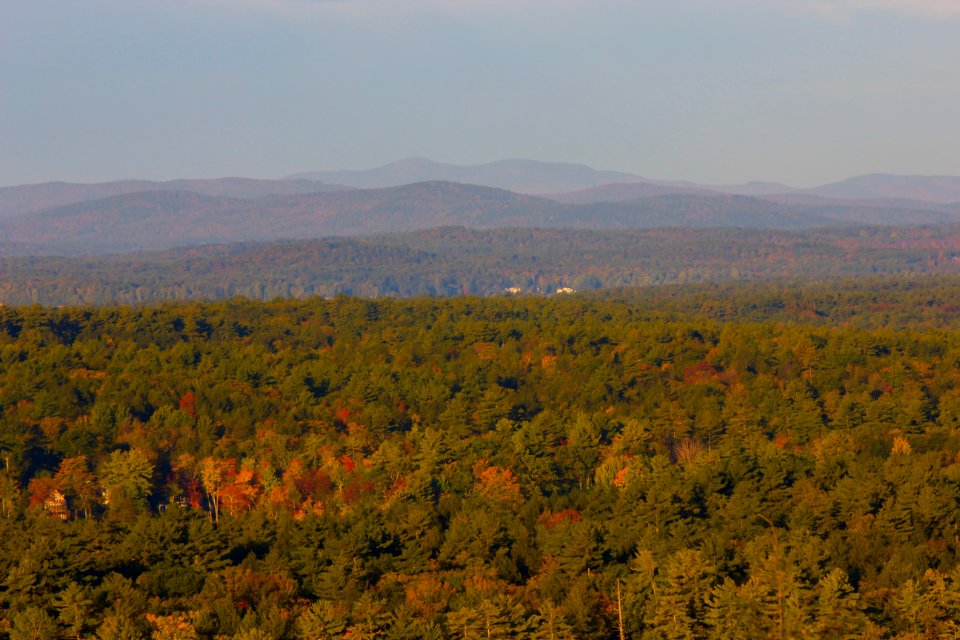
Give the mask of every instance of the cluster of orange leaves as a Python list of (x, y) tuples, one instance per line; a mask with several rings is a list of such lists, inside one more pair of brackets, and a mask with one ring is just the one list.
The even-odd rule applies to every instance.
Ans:
[(474, 467), (474, 472), (477, 479), (475, 487), (476, 491), (485, 498), (492, 501), (506, 503), (512, 505), (519, 505), (523, 500), (518, 481), (510, 469), (494, 466), (486, 466), (486, 461), (481, 460)]

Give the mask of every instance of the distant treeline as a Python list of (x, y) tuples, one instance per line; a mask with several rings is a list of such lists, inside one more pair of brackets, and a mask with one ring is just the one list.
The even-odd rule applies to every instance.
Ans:
[(341, 294), (368, 297), (495, 295), (514, 288), (525, 294), (550, 294), (564, 287), (577, 290), (756, 279), (815, 279), (885, 275), (960, 273), (960, 229), (953, 227), (920, 227), (911, 229), (868, 228), (791, 231), (724, 229), (671, 229), (644, 231), (596, 231), (507, 229), (483, 231), (451, 228), (369, 237), (202, 246), (176, 250), (105, 257), (19, 257), (0, 259), (0, 301), (9, 304), (131, 304), (189, 299), (213, 300), (237, 297), (266, 300), (281, 297), (330, 297)]

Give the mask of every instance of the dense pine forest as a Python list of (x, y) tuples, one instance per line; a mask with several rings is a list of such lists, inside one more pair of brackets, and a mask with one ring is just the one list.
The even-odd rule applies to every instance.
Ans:
[(783, 283), (708, 285), (535, 298), (237, 300), (138, 307), (0, 307), (0, 633), (12, 638), (188, 639), (453, 638), (940, 638), (960, 632), (960, 279), (927, 278), (793, 285)]

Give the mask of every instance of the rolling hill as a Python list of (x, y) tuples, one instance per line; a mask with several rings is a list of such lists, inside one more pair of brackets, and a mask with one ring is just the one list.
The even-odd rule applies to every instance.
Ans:
[[(960, 220), (960, 202), (941, 203), (901, 198), (882, 198), (852, 199), (824, 196), (807, 193), (793, 192), (753, 196), (761, 200), (778, 204), (793, 210), (802, 210), (814, 218), (818, 217), (841, 223), (891, 225), (947, 224)], [(550, 195), (550, 199), (571, 204), (585, 204), (626, 202), (646, 197), (677, 195), (724, 196), (722, 192), (689, 187), (671, 186), (649, 183), (615, 183), (572, 192)]]
[(0, 188), (0, 220), (33, 211), (97, 200), (114, 196), (139, 192), (162, 191), (187, 191), (203, 195), (246, 199), (275, 195), (306, 194), (347, 189), (347, 187), (308, 180), (261, 180), (245, 178), (222, 178), (218, 179), (186, 179), (158, 182), (143, 180), (132, 180), (90, 184), (54, 182)]
[[(620, 202), (665, 195), (737, 195), (753, 197), (795, 207), (829, 205), (941, 212), (960, 216), (960, 177), (942, 176), (905, 176), (878, 174), (856, 177), (817, 187), (799, 189), (779, 183), (753, 181), (737, 185), (705, 185), (687, 181), (650, 180), (628, 172), (602, 171), (580, 164), (511, 159), (476, 165), (457, 165), (435, 162), (421, 158), (410, 158), (372, 169), (297, 173), (285, 179), (269, 180), (242, 178), (184, 179), (167, 181), (129, 180), (90, 184), (52, 182), (0, 188), (0, 220), (38, 211), (105, 199), (114, 196), (147, 192), (189, 192), (201, 195), (250, 200), (274, 196), (295, 196), (359, 189), (368, 190), (403, 186), (423, 182), (454, 182), (500, 189), (530, 195), (544, 196), (558, 202), (581, 205), (603, 202)], [(910, 218), (924, 223), (936, 221), (931, 215)], [(843, 212), (839, 219), (856, 219), (857, 213)]]
[[(651, 182), (630, 174), (598, 171), (584, 165), (511, 160), (468, 166), (449, 165), (412, 158), (368, 171), (326, 172), (278, 180), (218, 179), (214, 180), (130, 181), (87, 185), (52, 183), (0, 189), (0, 255), (107, 253), (164, 249), (202, 244), (378, 234), (448, 226), (463, 226), (478, 229), (500, 228), (643, 229), (663, 227), (730, 227), (774, 229), (869, 225), (909, 226), (953, 223), (960, 220), (960, 203), (949, 200), (960, 195), (960, 178), (911, 176), (865, 176), (813, 189), (799, 190), (770, 182), (706, 188), (690, 183)], [(554, 191), (548, 196), (528, 195), (486, 184), (506, 185), (521, 191)], [(425, 176), (444, 179), (406, 183)], [(369, 185), (405, 183), (372, 189)], [(737, 189), (762, 195), (738, 195)]]
[(855, 177), (803, 191), (807, 193), (829, 197), (852, 199), (882, 198), (889, 199), (906, 199), (942, 203), (960, 203), (960, 177), (948, 176), (917, 176), (876, 174)]
[(675, 186), (646, 182), (634, 183), (611, 183), (574, 191), (545, 195), (550, 199), (569, 204), (587, 204), (605, 202), (624, 202), (649, 197), (679, 194), (710, 195), (721, 195), (721, 192), (691, 187)]
[(334, 236), (355, 236), (449, 226), (465, 226), (474, 228), (521, 227), (615, 229), (640, 229), (658, 227), (715, 227), (798, 228), (836, 224), (835, 220), (819, 214), (743, 196), (674, 194), (621, 202), (572, 205), (491, 188), (443, 182), (429, 182), (384, 189), (344, 191), (290, 196), (276, 196), (247, 200), (173, 191), (133, 193), (46, 210), (0, 221), (0, 235), (10, 242), (47, 247), (47, 253), (102, 253), (158, 249), (212, 243)]
[(763, 229), (794, 229), (829, 226), (942, 224), (957, 221), (957, 216), (944, 212), (876, 206), (846, 206), (825, 201), (789, 205), (753, 197), (723, 194), (672, 193), (616, 202), (568, 204), (493, 188), (446, 182), (426, 182), (398, 187), (241, 199), (179, 191), (139, 192), (43, 210), (0, 221), (0, 235), (8, 244), (6, 254), (22, 253), (25, 246), (33, 253), (64, 254), (89, 254), (162, 249), (203, 244), (388, 233), (447, 226), (463, 226), (478, 229), (502, 228), (641, 229), (668, 227), (733, 227)]

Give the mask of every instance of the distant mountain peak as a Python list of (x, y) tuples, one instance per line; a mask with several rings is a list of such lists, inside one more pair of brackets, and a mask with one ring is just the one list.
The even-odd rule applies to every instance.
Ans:
[(548, 162), (520, 159), (504, 159), (482, 164), (464, 165), (436, 162), (422, 157), (411, 157), (368, 170), (329, 171), (294, 174), (288, 178), (297, 179), (305, 178), (360, 188), (380, 188), (427, 181), (447, 181), (473, 184), (529, 194), (543, 194), (567, 192), (599, 186), (615, 182), (624, 183), (645, 182), (643, 178), (629, 173), (597, 170), (586, 165), (560, 162)]
[(401, 159), (381, 166), (380, 168), (392, 167), (401, 168), (409, 168), (428, 167), (439, 166), (439, 163), (424, 157), (416, 156)]

